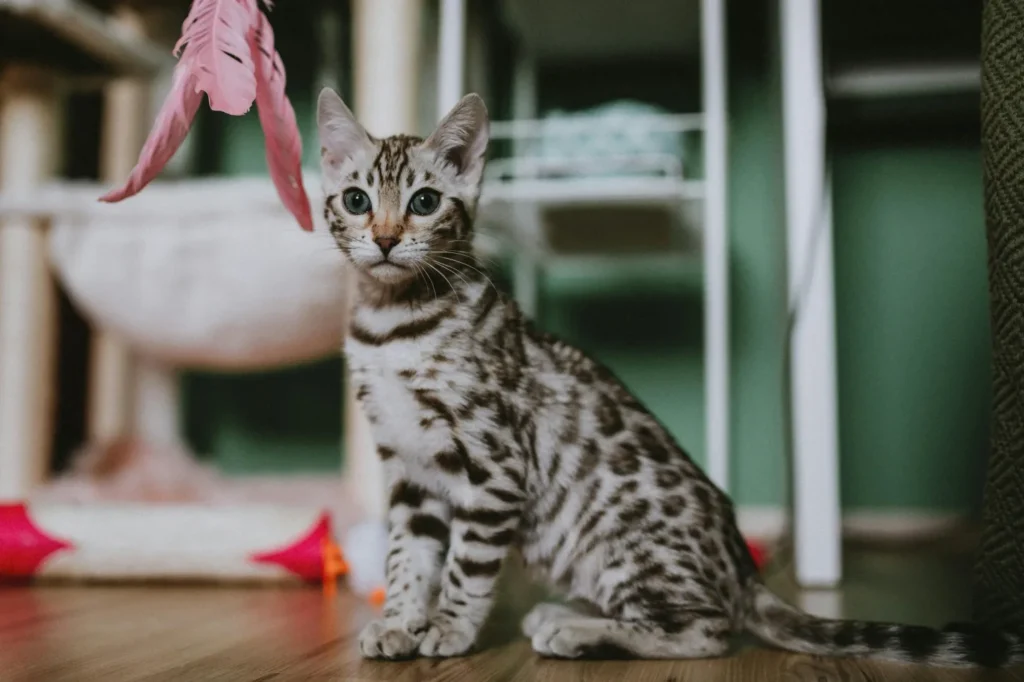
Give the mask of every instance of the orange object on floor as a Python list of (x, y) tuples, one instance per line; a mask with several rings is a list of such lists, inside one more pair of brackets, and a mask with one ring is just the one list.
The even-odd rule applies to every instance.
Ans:
[(382, 607), (386, 598), (386, 590), (383, 588), (377, 588), (370, 593), (369, 598), (370, 603), (376, 607)]
[(333, 539), (329, 536), (325, 536), (322, 541), (323, 579), (324, 591), (333, 594), (336, 590), (338, 578), (348, 573), (348, 567), (347, 563), (344, 559), (341, 549)]

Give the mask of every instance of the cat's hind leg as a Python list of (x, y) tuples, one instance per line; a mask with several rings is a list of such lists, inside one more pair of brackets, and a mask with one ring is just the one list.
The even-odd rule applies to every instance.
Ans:
[[(546, 657), (575, 659), (588, 658), (646, 658), (679, 659), (709, 658), (721, 656), (729, 650), (730, 628), (727, 618), (701, 615), (695, 616), (679, 628), (672, 627), (670, 632), (664, 626), (644, 621), (627, 621), (601, 617), (573, 616), (560, 613), (543, 621), (531, 637), (532, 648), (539, 654)], [(549, 611), (549, 617), (557, 612)]]

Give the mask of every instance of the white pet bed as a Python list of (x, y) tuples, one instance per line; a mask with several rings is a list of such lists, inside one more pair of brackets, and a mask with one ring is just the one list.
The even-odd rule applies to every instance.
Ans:
[(343, 332), (345, 301), (343, 259), (321, 221), (312, 234), (300, 230), (279, 203), (271, 183), (262, 179), (156, 182), (144, 192), (120, 204), (110, 205), (79, 197), (95, 188), (78, 188), (61, 198), (50, 235), (50, 253), (53, 265), (77, 305), (95, 323), (118, 334), (140, 353), (175, 367), (226, 370), (250, 370), (297, 363), (339, 352)]

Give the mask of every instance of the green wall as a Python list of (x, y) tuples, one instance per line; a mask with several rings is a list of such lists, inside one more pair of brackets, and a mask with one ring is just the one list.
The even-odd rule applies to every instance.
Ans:
[(875, 507), (901, 506), (942, 509), (972, 509), (980, 496), (983, 463), (987, 453), (989, 398), (989, 331), (980, 148), (948, 147), (942, 148), (846, 150), (835, 159), (835, 253), (838, 307), (838, 333), (843, 494), (848, 505)]
[[(980, 174), (977, 148), (895, 149), (846, 147), (838, 151), (834, 163), (842, 470), (845, 507), (914, 507), (956, 510), (972, 508), (979, 489), (987, 426), (988, 332)], [(785, 260), (778, 81), (769, 39), (736, 41), (730, 59), (730, 238), (733, 300), (732, 395), (733, 490), (739, 504), (781, 504), (785, 490), (783, 355)], [(555, 271), (546, 276), (541, 324), (590, 350), (621, 376), (700, 460), (704, 449), (701, 305), (699, 271), (633, 279), (595, 273), (593, 277)], [(230, 472), (337, 468), (339, 462), (340, 362), (336, 359), (296, 369), (241, 377), (192, 375), (187, 382), (189, 429), (194, 444)], [(263, 151), (257, 123), (251, 119), (216, 121), (227, 142), (214, 166), (228, 173), (263, 173)], [(312, 95), (305, 91), (292, 96), (306, 137), (307, 159), (316, 159), (312, 132)], [(620, 321), (627, 312), (633, 321), (626, 334)]]

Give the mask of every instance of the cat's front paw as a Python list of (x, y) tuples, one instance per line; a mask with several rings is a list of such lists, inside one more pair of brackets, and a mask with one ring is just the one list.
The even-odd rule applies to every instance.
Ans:
[(422, 619), (408, 619), (404, 621), (392, 620), (377, 620), (370, 623), (364, 628), (359, 637), (360, 652), (364, 658), (400, 659), (414, 657), (427, 631), (427, 623), (425, 618)]
[(472, 623), (465, 619), (453, 619), (446, 618), (435, 620), (431, 625), (419, 646), (419, 652), (422, 656), (431, 657), (453, 657), (467, 654), (474, 646), (477, 633), (477, 629)]

